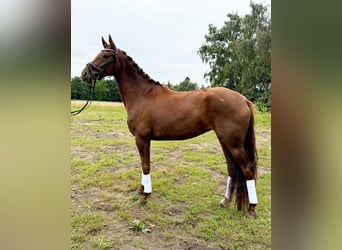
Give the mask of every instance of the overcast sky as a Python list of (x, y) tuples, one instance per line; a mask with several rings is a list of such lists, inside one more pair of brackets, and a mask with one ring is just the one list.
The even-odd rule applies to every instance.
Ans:
[[(212, 24), (219, 28), (222, 27), (227, 18), (227, 14), (233, 12), (242, 15), (250, 13), (249, 0), (97, 0), (71, 0), (71, 76), (79, 76), (86, 63), (92, 60), (102, 48), (101, 36), (108, 40), (108, 33), (111, 35), (117, 47), (127, 52), (138, 64), (141, 68), (155, 80), (165, 83), (169, 81), (173, 84), (177, 84), (188, 77), (199, 85), (206, 84), (204, 74), (210, 68), (202, 62), (197, 52), (205, 41), (204, 37), (208, 32), (208, 25)], [(255, 0), (254, 2), (270, 5), (272, 0)]]

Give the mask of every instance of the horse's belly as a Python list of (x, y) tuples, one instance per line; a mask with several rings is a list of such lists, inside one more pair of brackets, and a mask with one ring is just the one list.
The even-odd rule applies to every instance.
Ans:
[(184, 140), (188, 139), (193, 138), (211, 130), (212, 129), (208, 129), (203, 131), (202, 131), (199, 133), (180, 134), (174, 136), (166, 135), (162, 135), (154, 136), (153, 135), (152, 140)]
[(205, 124), (200, 122), (196, 123), (192, 123), (180, 122), (179, 123), (175, 122), (175, 123), (159, 127), (160, 128), (154, 128), (153, 133), (152, 139), (155, 140), (182, 140), (192, 138), (211, 130), (211, 128)]

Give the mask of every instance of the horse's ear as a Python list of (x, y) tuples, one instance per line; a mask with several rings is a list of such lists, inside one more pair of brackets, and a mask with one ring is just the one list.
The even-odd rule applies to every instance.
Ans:
[(111, 49), (116, 50), (116, 47), (112, 39), (111, 35), (109, 35), (109, 41)]
[(102, 38), (102, 43), (104, 48), (110, 48), (110, 45), (105, 41), (103, 37)]

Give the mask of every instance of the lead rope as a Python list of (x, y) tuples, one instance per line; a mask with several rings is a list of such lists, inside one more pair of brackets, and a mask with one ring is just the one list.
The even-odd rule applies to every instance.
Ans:
[(77, 110), (71, 112), (71, 116), (76, 115), (83, 111), (83, 110), (87, 108), (91, 105), (92, 99), (92, 98), (94, 91), (95, 87), (96, 79), (92, 79), (92, 82), (90, 86), (89, 87), (88, 98), (85, 104), (81, 109)]

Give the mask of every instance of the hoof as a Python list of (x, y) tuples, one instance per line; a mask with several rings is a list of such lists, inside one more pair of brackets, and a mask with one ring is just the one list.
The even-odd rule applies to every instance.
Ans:
[(225, 198), (221, 200), (219, 204), (220, 206), (220, 207), (224, 208), (228, 208), (230, 204), (230, 201), (226, 198)]
[(246, 217), (250, 219), (256, 219), (257, 216), (255, 212), (253, 211), (247, 211), (246, 213)]
[(143, 195), (144, 190), (144, 186), (142, 185), (141, 185), (137, 188), (136, 192), (137, 194), (142, 195)]
[(252, 219), (256, 219), (257, 215), (256, 216), (255, 208), (257, 204), (249, 204), (249, 208), (247, 212), (246, 213), (246, 217)]
[(140, 197), (138, 201), (136, 201), (140, 204), (146, 204), (147, 200), (147, 198), (152, 194), (150, 193), (143, 193)]

